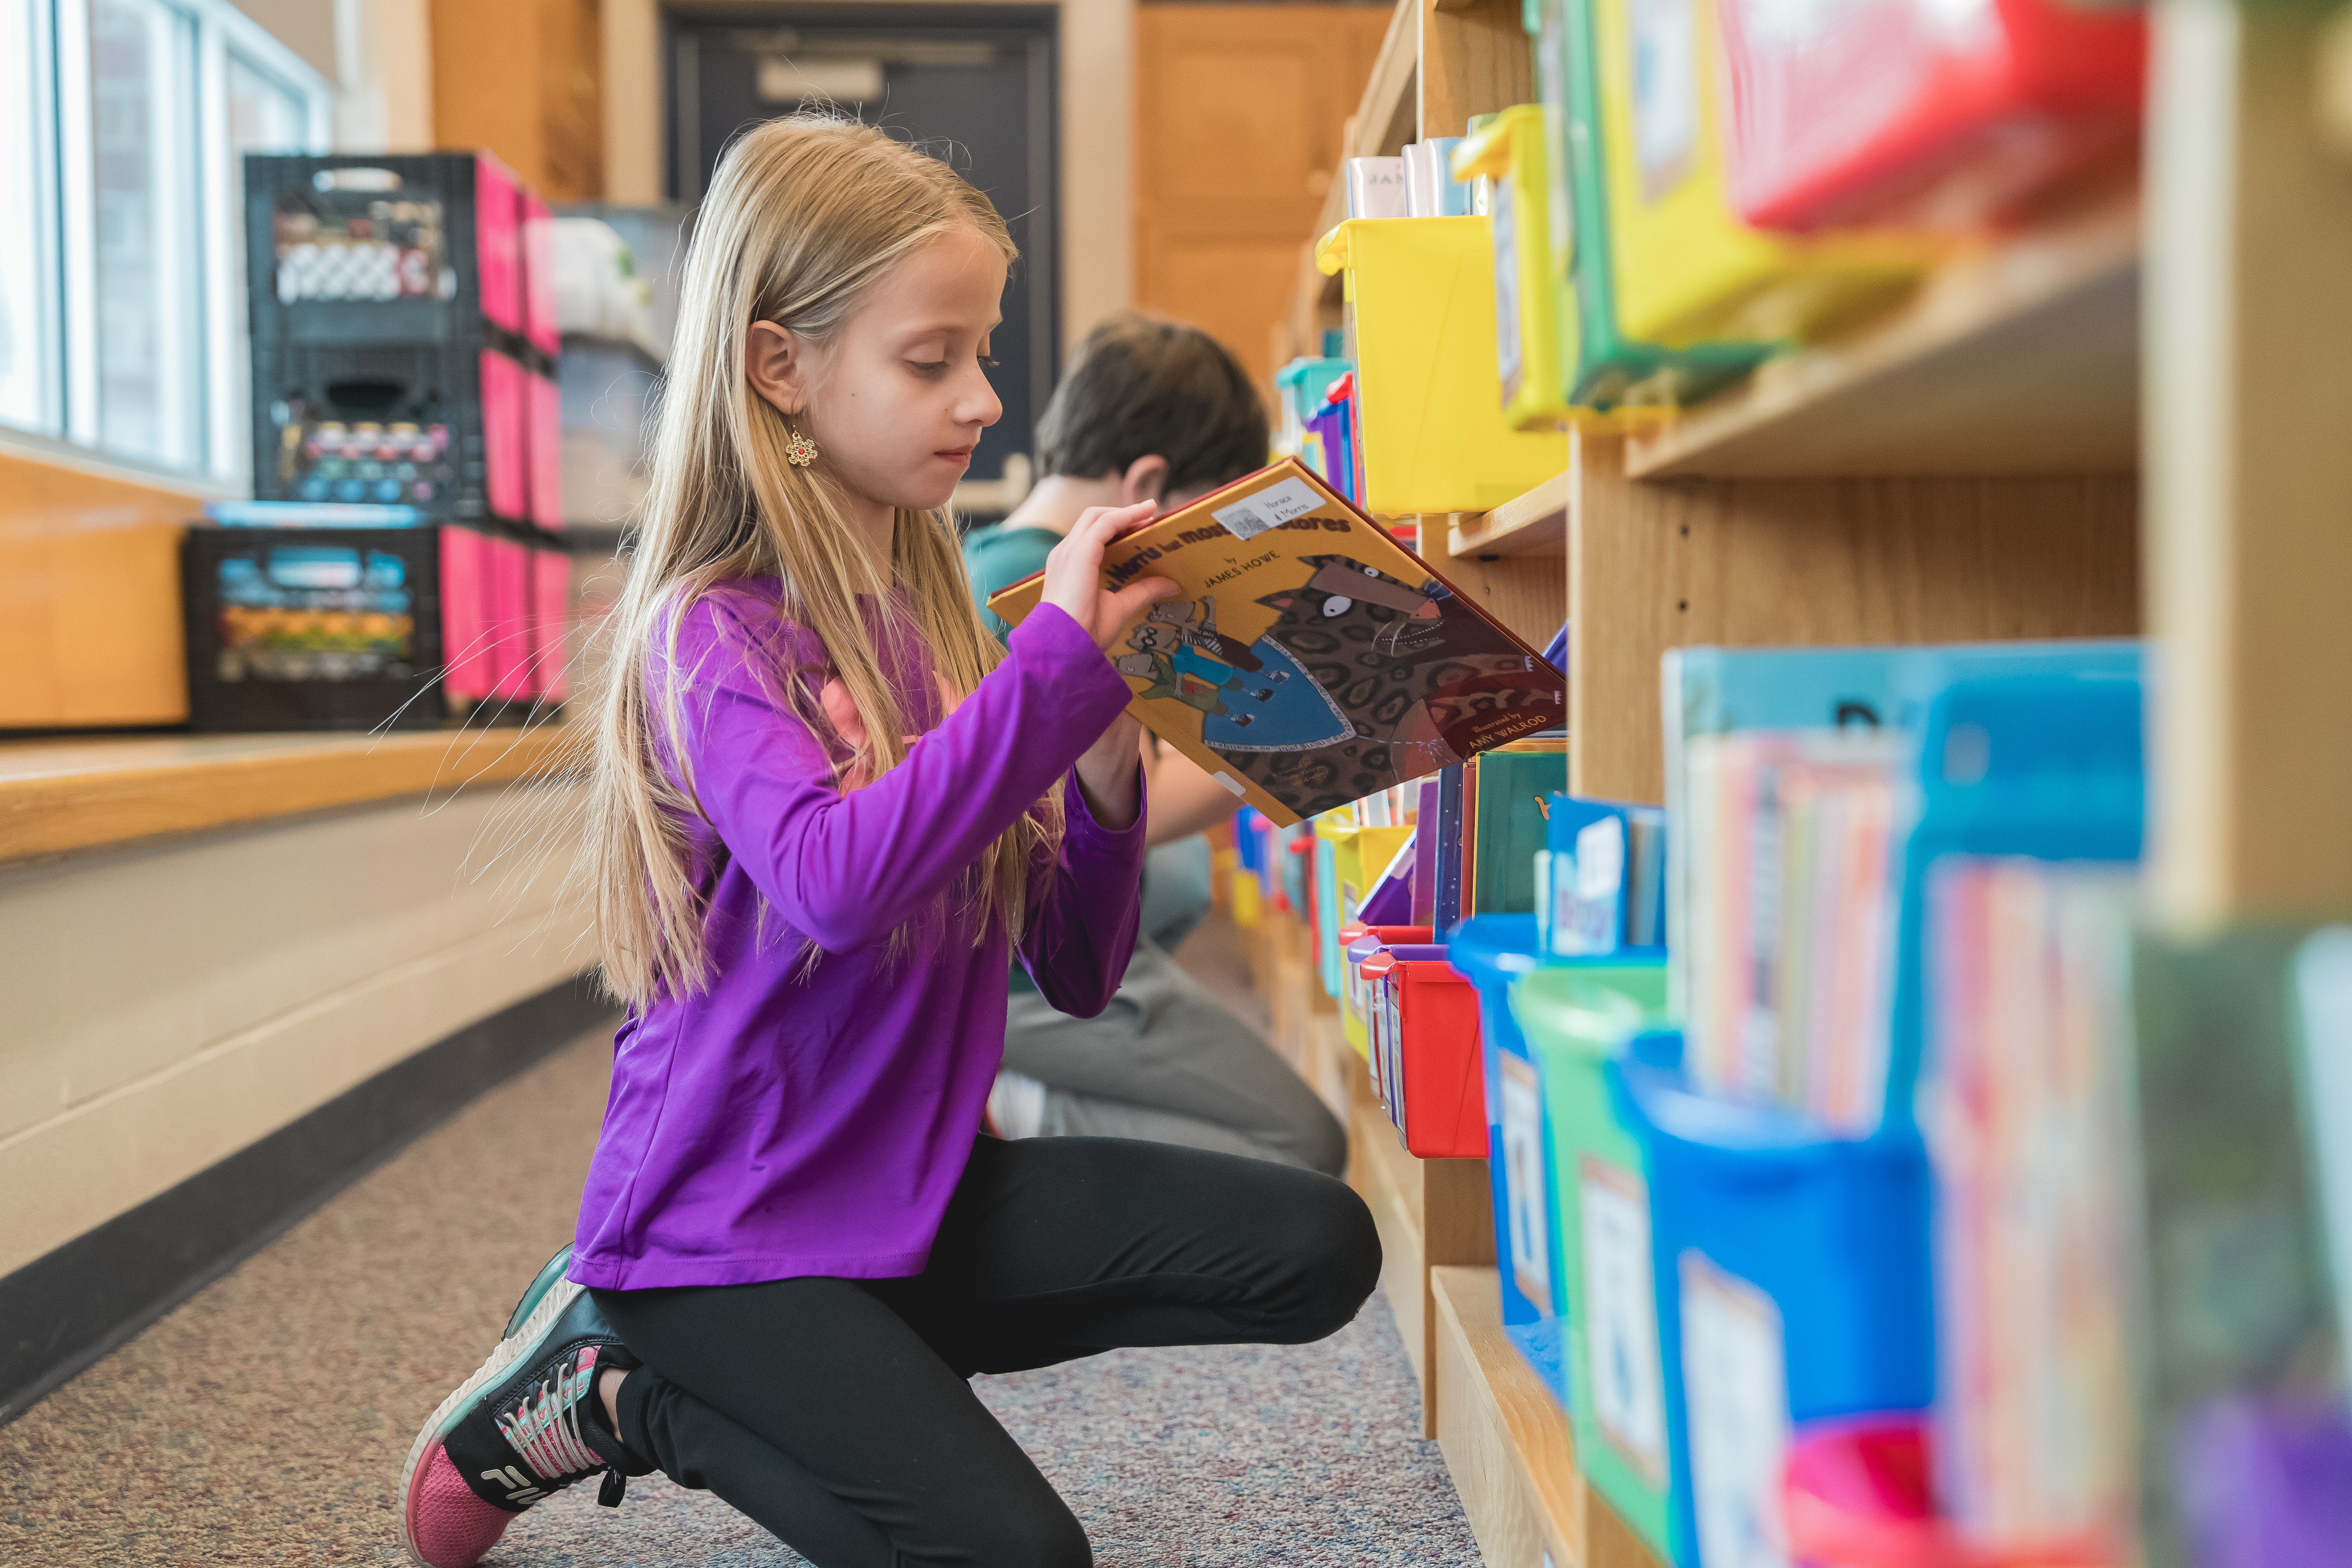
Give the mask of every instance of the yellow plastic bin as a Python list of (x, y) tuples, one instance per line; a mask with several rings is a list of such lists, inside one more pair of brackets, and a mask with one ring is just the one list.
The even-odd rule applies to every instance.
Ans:
[(1331, 814), (1314, 819), (1314, 833), (1329, 847), (1334, 897), (1327, 909), (1319, 899), (1317, 921), (1318, 963), (1326, 973), (1328, 989), (1341, 1001), (1343, 1034), (1360, 1055), (1368, 1054), (1369, 1046), (1361, 1007), (1361, 980), (1347, 968), (1339, 931), (1354, 921), (1364, 892), (1390, 862), (1413, 829), (1402, 826), (1359, 826)]
[(1499, 408), (1493, 247), (1486, 217), (1350, 219), (1318, 244), (1317, 263), (1325, 273), (1342, 273), (1354, 324), (1365, 510), (1378, 515), (1486, 511), (1559, 475), (1567, 467), (1567, 437), (1557, 430), (1515, 431)]
[(1548, 430), (1578, 417), (1567, 400), (1564, 363), (1575, 358), (1562, 333), (1573, 331), (1573, 314), (1563, 311), (1553, 242), (1544, 110), (1535, 104), (1508, 107), (1465, 137), (1451, 156), (1452, 172), (1458, 181), (1486, 176), (1494, 266), (1500, 406), (1505, 419), (1515, 430)]
[(1755, 230), (1738, 220), (1728, 201), (1716, 68), (1719, 49), (1715, 0), (1595, 0), (1603, 151), (1613, 268), (1623, 330), (1629, 338), (1678, 347), (1706, 342), (1802, 340), (1898, 299), (1932, 256), (1931, 242), (1917, 235), (1860, 232), (1801, 242)]

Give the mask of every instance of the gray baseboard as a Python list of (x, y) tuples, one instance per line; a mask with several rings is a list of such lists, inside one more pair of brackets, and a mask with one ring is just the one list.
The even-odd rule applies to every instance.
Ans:
[(157, 1196), (0, 1279), (0, 1425), (4, 1425), (251, 1255), (353, 1181), (482, 1093), (614, 1015), (589, 975), (558, 984), (438, 1041)]

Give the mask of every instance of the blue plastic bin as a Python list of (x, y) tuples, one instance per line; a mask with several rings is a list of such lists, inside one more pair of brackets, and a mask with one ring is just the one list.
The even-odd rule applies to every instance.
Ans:
[(1509, 985), (1541, 963), (1536, 917), (1528, 915), (1478, 915), (1458, 924), (1448, 938), (1448, 961), (1478, 989), (1493, 1206), (1505, 1331), (1550, 1387), (1564, 1394), (1567, 1386), (1565, 1335), (1553, 1298), (1548, 1196), (1551, 1189), (1538, 1072), (1508, 1001)]
[(1830, 1416), (1925, 1408), (1934, 1394), (1927, 1166), (1924, 1148), (1907, 1120), (1864, 1141), (1823, 1138), (1815, 1124), (1779, 1108), (1744, 1104), (1692, 1093), (1680, 1070), (1680, 1036), (1653, 1033), (1605, 1068), (1616, 1112), (1644, 1149), (1650, 1172), (1654, 1280), (1665, 1380), (1674, 1559), (1685, 1568), (1748, 1560), (1738, 1547), (1743, 1534), (1777, 1511), (1781, 1464), (1791, 1425)]
[(1970, 679), (1982, 661), (1923, 662), (1912, 678), (1927, 698), (1918, 757), (1917, 816), (1902, 847), (1888, 1077), (1888, 1120), (1909, 1120), (1920, 1069), (1924, 1037), (1926, 894), (1929, 868), (1938, 857), (1956, 854), (2023, 856), (2057, 860), (2136, 861), (2141, 857), (2145, 813), (2143, 689), (2137, 645), (2129, 645), (2130, 662), (2119, 669), (2113, 649), (2100, 647), (2074, 670), (2040, 668), (2026, 673)]

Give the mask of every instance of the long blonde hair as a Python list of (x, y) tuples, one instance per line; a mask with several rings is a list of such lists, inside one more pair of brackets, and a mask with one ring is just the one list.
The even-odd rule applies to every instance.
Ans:
[[(818, 638), (864, 724), (864, 736), (843, 736), (827, 720), (805, 671), (778, 668), (758, 672), (813, 730), (852, 751), (843, 775), (872, 780), (904, 760), (904, 714), (877, 654), (876, 631), (893, 627), (919, 638), (950, 700), (969, 694), (1002, 655), (971, 601), (955, 532), (946, 510), (896, 512), (888, 568), (905, 600), (858, 598), (876, 573), (817, 474), (786, 462), (787, 420), (751, 388), (745, 373), (746, 337), (753, 321), (772, 321), (820, 347), (834, 337), (870, 285), (923, 245), (961, 226), (979, 230), (1011, 260), (1016, 252), (1004, 223), (985, 198), (946, 165), (871, 128), (832, 116), (803, 114), (765, 123), (743, 134), (724, 154), (697, 217), (685, 267), (677, 329), (659, 410), (650, 491), (642, 508), (627, 582), (612, 618), (602, 689), (596, 694), (583, 868), (593, 889), (605, 985), (628, 1005), (701, 990), (711, 975), (703, 921), (713, 886), (692, 867), (691, 824), (701, 813), (678, 736), (682, 697), (694, 674), (677, 666), (678, 622), (695, 600), (729, 579), (774, 575), (783, 584), (780, 617)], [(1017, 941), (1026, 919), (1031, 871), (1057, 847), (1064, 822), (1057, 790), (984, 849), (957, 892), (977, 943), (999, 920)]]

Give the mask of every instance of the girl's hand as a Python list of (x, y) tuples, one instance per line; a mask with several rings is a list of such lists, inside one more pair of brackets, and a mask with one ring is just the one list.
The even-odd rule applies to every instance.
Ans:
[[(1063, 541), (1050, 552), (1044, 574), (1043, 602), (1061, 608), (1086, 629), (1098, 647), (1108, 651), (1152, 603), (1175, 594), (1178, 585), (1166, 577), (1147, 577), (1115, 593), (1105, 591), (1100, 578), (1106, 545), (1149, 524), (1158, 513), (1157, 502), (1146, 501), (1124, 508), (1088, 508)], [(1129, 763), (1135, 740), (1129, 735)]]

